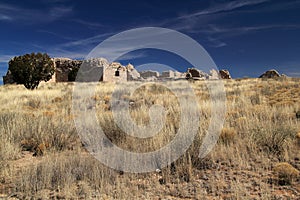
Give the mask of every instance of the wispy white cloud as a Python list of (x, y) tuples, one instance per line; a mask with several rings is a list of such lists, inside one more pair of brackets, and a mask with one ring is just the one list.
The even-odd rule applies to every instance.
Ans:
[[(74, 58), (83, 58), (87, 56), (92, 57), (104, 57), (110, 61), (117, 60), (129, 60), (148, 56), (143, 52), (135, 52), (134, 50), (138, 49), (142, 49), (145, 45), (146, 41), (144, 41), (147, 33), (141, 34), (142, 36), (138, 34), (134, 36), (125, 34), (121, 37), (111, 38), (109, 37), (116, 34), (120, 32), (111, 32), (109, 33), (101, 34), (79, 40), (63, 43), (54, 47), (49, 51), (52, 56), (60, 56)], [(140, 45), (132, 47), (133, 43), (132, 42), (140, 41)], [(100, 47), (96, 47), (106, 39), (110, 39)], [(163, 33), (157, 32), (157, 37), (160, 37)]]
[(233, 27), (229, 27), (217, 25), (210, 25), (204, 30), (197, 30), (200, 32), (206, 33), (217, 34), (232, 33), (239, 34), (247, 32), (252, 32), (264, 30), (277, 29), (299, 29), (300, 27), (300, 25), (298, 24), (271, 24), (267, 25), (263, 25), (249, 26)]
[(52, 57), (62, 57), (74, 59), (82, 59), (86, 57), (88, 55), (89, 51), (87, 50), (73, 50), (71, 51), (58, 48), (51, 48), (53, 49), (49, 49), (48, 54)]
[(55, 36), (62, 39), (69, 40), (74, 40), (74, 38), (59, 34), (51, 31), (45, 30), (37, 30), (37, 32), (44, 33)]
[(41, 0), (42, 2), (47, 4), (52, 3), (52, 4), (55, 3), (63, 3), (71, 1), (72, 0)]
[(233, 27), (228, 27), (220, 25), (211, 25), (205, 28), (197, 30), (192, 30), (197, 33), (202, 33), (208, 35), (208, 41), (210, 42), (210, 46), (217, 48), (227, 46), (226, 42), (223, 41), (226, 40), (226, 39), (246, 34), (262, 31), (266, 31), (275, 29), (280, 30), (289, 30), (300, 29), (300, 25), (296, 24), (273, 24), (269, 25), (261, 25), (253, 26)]
[(66, 47), (76, 47), (81, 46), (81, 47), (85, 46), (89, 46), (94, 45), (99, 43), (110, 36), (114, 35), (116, 33), (114, 32), (107, 32), (109, 33), (100, 34), (90, 37), (82, 39), (69, 42), (67, 42), (59, 46)]
[(183, 19), (205, 15), (209, 15), (216, 14), (218, 13), (231, 11), (236, 9), (259, 4), (264, 3), (269, 1), (271, 0), (235, 0), (237, 1), (232, 1), (224, 3), (218, 4), (217, 4), (206, 9), (204, 9), (200, 11), (178, 17), (178, 19)]
[(224, 42), (218, 39), (212, 37), (208, 37), (208, 41), (210, 42), (210, 46), (217, 48), (223, 47), (228, 45)]
[[(168, 27), (176, 30), (181, 31), (192, 34), (201, 34), (208, 39), (207, 41), (211, 47), (219, 48), (227, 45), (224, 39), (240, 35), (245, 34), (262, 31), (273, 30), (273, 29), (280, 30), (287, 30), (300, 29), (300, 24), (262, 24), (244, 25), (229, 23), (231, 22), (220, 24), (219, 19), (223, 19), (230, 15), (231, 17), (240, 14), (257, 14), (255, 13), (251, 13), (252, 9), (243, 9), (252, 6), (269, 2), (271, 0), (237, 0), (233, 1), (221, 3), (215, 3), (207, 8), (194, 12), (186, 14), (170, 19), (161, 22), (161, 26)], [(286, 2), (282, 2), (272, 6), (273, 11), (277, 10), (281, 7), (286, 8), (290, 8), (292, 3)], [(256, 9), (252, 12), (258, 12)], [(262, 9), (266, 8), (263, 5)], [(243, 8), (242, 10), (239, 8)]]
[(7, 10), (12, 11), (16, 11), (19, 9), (17, 7), (7, 4), (0, 3), (0, 10)]
[(73, 8), (71, 7), (67, 7), (61, 6), (59, 7), (52, 7), (48, 12), (50, 19), (55, 20), (59, 18), (61, 18), (66, 15), (67, 15), (72, 12)]
[(286, 72), (286, 75), (290, 77), (300, 77), (300, 72)]
[[(208, 38), (207, 40), (210, 44), (209, 45), (216, 48), (227, 46), (226, 42), (222, 41), (221, 37), (215, 35), (222, 34), (228, 34), (228, 36), (230, 32), (235, 32), (235, 35), (241, 34), (245, 32), (256, 31), (271, 28), (270, 26), (263, 26), (243, 27), (239, 27), (235, 26), (231, 27), (227, 27), (223, 25), (218, 25), (218, 20), (230, 14), (233, 14), (237, 12), (241, 12), (239, 8), (246, 8), (252, 6), (269, 2), (271, 0), (237, 0), (233, 1), (227, 1), (223, 3), (213, 3), (208, 7), (191, 13), (180, 15), (180, 16), (162, 21), (159, 25), (164, 27), (168, 27), (176, 30), (194, 34), (202, 34)], [(276, 28), (274, 25), (272, 28)], [(277, 28), (282, 28), (278, 26)]]
[(102, 28), (106, 26), (102, 24), (97, 22), (93, 22), (85, 20), (79, 19), (72, 19), (71, 21), (75, 22), (82, 25), (87, 26), (87, 27), (92, 29), (97, 28)]
[(47, 22), (55, 21), (56, 20), (66, 16), (72, 13), (73, 9), (72, 7), (68, 6), (50, 6), (49, 8), (45, 8), (45, 10), (30, 9), (17, 6), (9, 4), (6, 4), (0, 3), (0, 20), (18, 21), (30, 24), (36, 23)]
[(288, 75), (286, 76), (295, 77), (300, 77), (300, 61), (292, 60), (294, 61), (291, 61), (280, 63), (278, 65), (281, 69), (281, 73)]
[(0, 55), (0, 63), (9, 63), (7, 62), (15, 56), (17, 55)]
[(3, 14), (0, 14), (0, 21), (10, 21), (13, 19), (11, 17)]
[(128, 53), (124, 55), (117, 59), (117, 60), (121, 61), (126, 60), (133, 60), (139, 58), (144, 58), (148, 56), (147, 53), (143, 52), (131, 52), (129, 53)]

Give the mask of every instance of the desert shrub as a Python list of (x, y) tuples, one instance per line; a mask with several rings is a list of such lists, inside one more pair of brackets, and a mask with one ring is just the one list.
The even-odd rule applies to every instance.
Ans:
[(64, 100), (60, 97), (55, 97), (52, 101), (52, 103), (58, 103), (63, 101)]
[(299, 177), (299, 173), (300, 173), (298, 170), (288, 163), (284, 162), (280, 163), (279, 163), (274, 167), (274, 171), (278, 179), (280, 185), (288, 185), (292, 183), (293, 181)]
[(16, 144), (8, 139), (9, 138), (0, 137), (1, 144), (0, 147), (0, 160), (4, 161), (7, 160), (11, 160), (19, 158), (21, 154), (21, 149), (20, 149), (18, 144)]
[(25, 104), (31, 108), (35, 109), (39, 108), (41, 104), (41, 100), (39, 99), (31, 99)]
[(234, 138), (237, 134), (235, 129), (231, 128), (223, 128), (221, 131), (220, 137), (220, 141), (221, 141), (226, 144), (228, 144), (234, 141)]
[(52, 191), (69, 188), (81, 182), (84, 182), (88, 184), (93, 185), (93, 189), (99, 191), (103, 187), (108, 184), (112, 184), (115, 180), (110, 170), (102, 166), (97, 160), (90, 157), (79, 155), (75, 153), (70, 152), (66, 152), (58, 155), (54, 155), (45, 157), (40, 163), (36, 164), (32, 164), (30, 167), (22, 169), (20, 178), (18, 182), (16, 183), (15, 192), (19, 192), (23, 193), (26, 197), (30, 197), (43, 190), (48, 189)]
[(54, 73), (54, 67), (53, 62), (49, 56), (45, 53), (44, 54), (40, 53), (34, 54), (36, 53), (32, 53), (30, 54), (26, 54), (22, 56), (17, 56), (10, 60), (9, 63), (9, 70), (11, 73), (15, 82), (18, 84), (24, 84), (25, 87), (32, 90), (38, 87), (39, 83), (42, 81), (49, 81)]
[(286, 126), (288, 127), (282, 126), (276, 126), (268, 128), (261, 126), (263, 127), (257, 127), (251, 130), (250, 136), (251, 140), (253, 140), (260, 149), (267, 152), (267, 153), (271, 153), (276, 155), (280, 155), (282, 154), (285, 147), (286, 142), (290, 139), (294, 138), (295, 136), (294, 135), (295, 131), (293, 128)]
[(250, 100), (252, 105), (262, 104), (261, 103), (261, 99), (259, 94), (255, 94), (255, 95), (250, 96)]
[(18, 113), (2, 113), (0, 116), (0, 129), (1, 133), (0, 138), (2, 137), (4, 138), (0, 141), (7, 140), (10, 142), (5, 145), (14, 144), (18, 147), (26, 150), (34, 152), (39, 145), (44, 143), (48, 143), (50, 147), (55, 150), (61, 151), (69, 149), (73, 149), (77, 147), (81, 146), (79, 138), (72, 123), (72, 121), (68, 122), (61, 122), (58, 118), (46, 117), (42, 115), (40, 116), (34, 116)]

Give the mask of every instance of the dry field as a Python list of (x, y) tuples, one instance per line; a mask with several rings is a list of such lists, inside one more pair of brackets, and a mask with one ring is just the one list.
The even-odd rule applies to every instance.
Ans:
[[(198, 158), (199, 148), (211, 120), (211, 108), (210, 95), (204, 81), (190, 82), (197, 99), (198, 105), (187, 105), (201, 110), (198, 133), (189, 149), (175, 162), (157, 172), (136, 174), (119, 171), (109, 168), (102, 164), (85, 150), (86, 144), (81, 141), (76, 131), (74, 120), (76, 116), (72, 112), (72, 101), (73, 83), (49, 83), (40, 85), (36, 91), (29, 91), (19, 85), (6, 85), (0, 87), (0, 198), (17, 199), (300, 199), (300, 193), (300, 120), (295, 116), (300, 109), (300, 79), (286, 79), (273, 79), (263, 80), (255, 79), (225, 80), (226, 98), (226, 118), (219, 140), (213, 150), (203, 159)], [(165, 107), (166, 113), (165, 124), (159, 133), (152, 138), (142, 139), (129, 136), (115, 125), (111, 109), (111, 95), (115, 89), (113, 84), (99, 83), (92, 98), (85, 102), (95, 101), (98, 122), (110, 140), (123, 149), (136, 152), (149, 152), (163, 147), (173, 139), (180, 123), (180, 106), (176, 97), (170, 90), (154, 84), (147, 84), (137, 90), (131, 95), (124, 95), (120, 97), (131, 102), (130, 113), (133, 120), (140, 125), (149, 124), (149, 107), (157, 103)], [(169, 84), (183, 90), (180, 80)], [(182, 127), (188, 132), (191, 127)]]

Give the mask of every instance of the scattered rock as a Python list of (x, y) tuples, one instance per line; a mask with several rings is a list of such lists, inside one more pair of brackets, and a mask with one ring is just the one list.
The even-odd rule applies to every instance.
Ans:
[(159, 181), (159, 182), (161, 185), (166, 184), (166, 180), (164, 178), (160, 178)]
[(188, 68), (187, 72), (186, 73), (186, 79), (195, 79), (193, 80), (206, 79), (208, 77), (208, 76), (209, 75), (204, 72), (195, 68)]
[(221, 80), (222, 79), (232, 79), (230, 74), (228, 70), (220, 70), (219, 72)]
[(162, 170), (158, 168), (155, 170), (157, 172), (155, 173), (162, 174)]
[(159, 76), (159, 72), (150, 70), (146, 70), (148, 71), (144, 71), (140, 72), (140, 76), (145, 79), (152, 78), (158, 78)]
[(265, 73), (258, 77), (261, 78), (277, 78), (282, 76), (275, 70), (273, 69), (271, 70), (269, 70), (265, 72)]

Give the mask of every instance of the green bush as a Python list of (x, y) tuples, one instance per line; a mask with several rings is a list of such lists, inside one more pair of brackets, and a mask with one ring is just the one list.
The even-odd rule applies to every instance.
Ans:
[(44, 54), (40, 53), (34, 54), (36, 53), (32, 53), (30, 54), (26, 54), (21, 56), (17, 56), (10, 60), (9, 63), (9, 70), (11, 73), (15, 82), (18, 84), (24, 84), (25, 87), (32, 90), (38, 87), (39, 83), (42, 81), (46, 81), (46, 82), (51, 79), (51, 78), (54, 73), (54, 67), (53, 62), (49, 56), (45, 53)]

